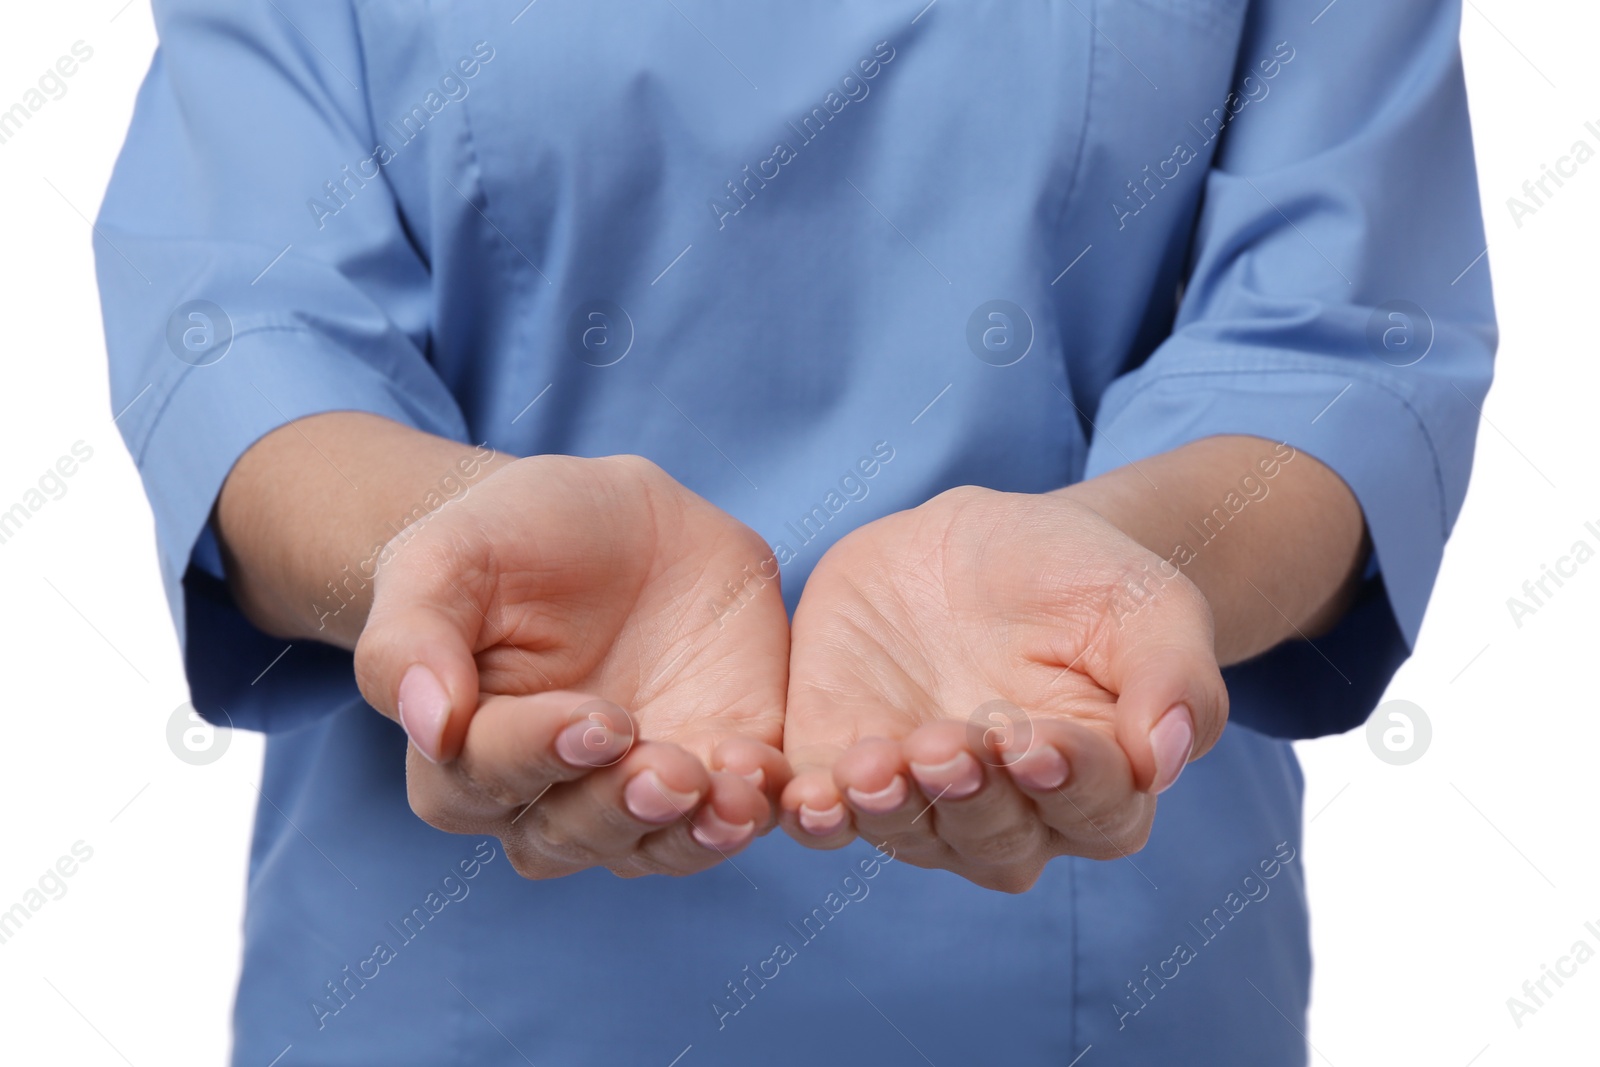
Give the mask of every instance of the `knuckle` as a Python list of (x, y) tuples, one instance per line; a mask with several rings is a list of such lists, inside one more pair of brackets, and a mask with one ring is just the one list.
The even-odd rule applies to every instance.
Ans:
[(505, 852), (512, 868), (521, 878), (533, 881), (546, 880), (563, 876), (580, 869), (557, 861), (530, 848), (523, 842), (512, 840), (504, 840)]
[(621, 805), (609, 804), (601, 806), (595, 814), (596, 824), (589, 836), (593, 839), (638, 844), (645, 835), (658, 829), (654, 823), (641, 828), (641, 822)]
[(504, 832), (508, 854), (514, 851), (524, 858), (530, 870), (543, 872), (536, 877), (554, 877), (602, 864), (606, 861), (578, 837), (564, 821), (545, 818), (533, 819), (534, 806), (526, 818), (520, 819)]
[(575, 828), (561, 820), (542, 820), (522, 831), (521, 840), (524, 846), (546, 858), (576, 869), (580, 869), (595, 865), (602, 860), (583, 837), (575, 832)]
[(519, 792), (498, 781), (475, 778), (468, 778), (465, 782), (467, 792), (479, 800), (499, 808), (508, 810), (519, 806), (522, 802)]
[(472, 760), (470, 754), (464, 754), (457, 764), (457, 775), (461, 788), (472, 796), (506, 809), (519, 807), (526, 802), (522, 789), (505, 779), (502, 772)]
[(970, 880), (984, 888), (1014, 895), (1022, 894), (1032, 889), (1037, 883), (1044, 869), (1044, 863), (1041, 861), (1024, 865), (1013, 865), (1002, 868), (986, 870), (967, 876)]
[(629, 880), (644, 877), (657, 872), (646, 869), (638, 865), (629, 864), (625, 865), (611, 865), (606, 868), (617, 877)]
[(1146, 818), (1128, 827), (1109, 831), (1103, 835), (1097, 833), (1083, 839), (1083, 846), (1073, 851), (1090, 859), (1109, 860), (1125, 858), (1141, 851), (1148, 843), (1151, 827), (1151, 820)]
[(1219, 673), (1209, 686), (1209, 699), (1206, 706), (1192, 709), (1195, 714), (1196, 742), (1194, 751), (1197, 757), (1209, 751), (1220, 739), (1228, 720), (1230, 712), (1230, 702), (1227, 688)]
[(954, 855), (953, 850), (937, 839), (925, 834), (913, 831), (883, 832), (857, 831), (861, 839), (915, 866), (927, 867), (945, 865)]
[(692, 873), (698, 868), (690, 867), (681, 862), (674, 862), (650, 849), (635, 851), (624, 864), (619, 865), (618, 873), (627, 872), (623, 877), (639, 877), (651, 875), (676, 876)]
[(524, 855), (508, 850), (507, 854), (511, 867), (518, 876), (527, 880), (540, 880), (543, 876), (537, 865), (533, 863)]
[(1054, 852), (1099, 860), (1120, 859), (1142, 850), (1148, 842), (1155, 811), (1155, 799), (1140, 792), (1119, 800), (1086, 796), (1081, 794), (1068, 797), (1072, 802), (1067, 809), (1052, 808), (1048, 816)]
[(486, 821), (479, 815), (465, 811), (456, 798), (435, 787), (425, 787), (411, 786), (408, 790), (408, 800), (413, 813), (429, 826), (451, 833), (475, 833), (484, 831)]
[(964, 844), (961, 852), (977, 864), (988, 866), (1010, 866), (1036, 852), (1040, 843), (1040, 835), (1037, 828), (1031, 823), (1019, 822), (996, 828)]
[(369, 704), (380, 707), (391, 699), (393, 695), (389, 691), (391, 680), (385, 677), (383, 672), (391, 657), (387, 655), (390, 640), (381, 625), (374, 626), (369, 615), (369, 623), (362, 630), (353, 653), (353, 666), (355, 679), (360, 693)]

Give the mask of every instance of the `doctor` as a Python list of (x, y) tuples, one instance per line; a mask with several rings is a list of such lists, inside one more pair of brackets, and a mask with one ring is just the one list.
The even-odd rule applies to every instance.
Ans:
[(1452, 2), (1314, 9), (1286, 0), (1111, 0), (1004, 6), (909, 2), (760, 9), (703, 0), (573, 3), (157, 2), (160, 43), (99, 221), (97, 246), (116, 407), (148, 492), (195, 703), (208, 717), (268, 733), (235, 1019), (235, 1064), (1151, 1063), (1163, 1059), (1302, 1064), (1310, 965), (1300, 838), (1301, 779), (1288, 742), (1359, 724), (1408, 651), (1463, 495), (1495, 338)]

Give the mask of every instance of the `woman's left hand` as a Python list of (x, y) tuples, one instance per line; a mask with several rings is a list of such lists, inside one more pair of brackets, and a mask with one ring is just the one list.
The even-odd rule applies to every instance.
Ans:
[(1043, 495), (1007, 494), (968, 486), (857, 529), (828, 551), (809, 580), (794, 619), (784, 748), (797, 773), (782, 795), (782, 825), (808, 847), (838, 848), (859, 835), (917, 866), (948, 869), (984, 887), (1020, 893), (1034, 884), (1048, 860), (1061, 854), (1111, 859), (1138, 850), (1148, 837), (1159, 793), (1218, 739), (1227, 718), (1227, 696), (1215, 656), (1210, 605), (1191, 581), (1066, 491)]

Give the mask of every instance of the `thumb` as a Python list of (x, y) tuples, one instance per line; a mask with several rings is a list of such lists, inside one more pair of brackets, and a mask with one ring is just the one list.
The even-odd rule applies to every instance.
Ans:
[(374, 603), (355, 650), (355, 673), (362, 696), (377, 710), (400, 723), (420, 752), (433, 762), (449, 762), (460, 752), (470, 719), (479, 701), (478, 671), (472, 650), (484, 623), (480, 609), (443, 577), (450, 569), (440, 566), (427, 571), (440, 577), (419, 586), (411, 580), (416, 571), (381, 576)]
[(1197, 593), (1198, 606), (1182, 602), (1176, 596), (1166, 604), (1154, 604), (1117, 629), (1108, 658), (1109, 687), (1117, 694), (1116, 736), (1134, 768), (1135, 787), (1156, 795), (1172, 785), (1189, 761), (1202, 755), (1216, 743), (1228, 718), (1228, 697), (1215, 656), (1209, 610)]

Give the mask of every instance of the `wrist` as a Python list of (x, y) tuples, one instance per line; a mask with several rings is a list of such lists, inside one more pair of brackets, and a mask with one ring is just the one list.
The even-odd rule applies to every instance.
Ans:
[(1353, 493), (1337, 474), (1315, 458), (1285, 444), (1240, 434), (1201, 439), (1059, 491), (1063, 496), (1095, 511), (1127, 536), (1165, 561), (1163, 571), (1178, 570), (1193, 583), (1212, 606), (1219, 663), (1230, 664), (1262, 653), (1285, 639), (1314, 637), (1338, 622), (1358, 586), (1367, 543), (1363, 513)]
[(235, 465), (220, 493), (214, 519), (229, 586), (240, 609), (258, 628), (286, 639), (312, 639), (352, 649), (366, 620), (377, 570), (403, 538), (413, 536), (432, 515), (509, 461), (511, 457), (434, 436), (380, 417), (354, 412), (336, 412), (299, 419), (260, 439)]

